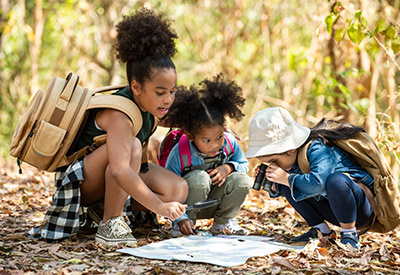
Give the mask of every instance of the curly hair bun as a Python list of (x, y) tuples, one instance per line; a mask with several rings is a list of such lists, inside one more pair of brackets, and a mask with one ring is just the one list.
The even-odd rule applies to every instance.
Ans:
[(116, 51), (116, 55), (117, 59), (123, 62), (144, 60), (146, 58), (158, 59), (167, 56), (172, 57), (176, 54), (175, 40), (178, 36), (172, 28), (170, 20), (164, 18), (163, 13), (157, 14), (151, 10), (145, 8), (140, 10), (136, 14), (130, 15), (124, 15), (122, 21), (117, 24), (116, 28), (117, 32)]
[(237, 120), (237, 121), (241, 120), (244, 115), (240, 109), (245, 105), (245, 99), (242, 95), (242, 89), (233, 81), (224, 78), (221, 73), (210, 79), (206, 79), (200, 82), (200, 88), (199, 92), (202, 94), (202, 98), (205, 104), (209, 107), (214, 106), (222, 112), (224, 116), (227, 115), (233, 119)]

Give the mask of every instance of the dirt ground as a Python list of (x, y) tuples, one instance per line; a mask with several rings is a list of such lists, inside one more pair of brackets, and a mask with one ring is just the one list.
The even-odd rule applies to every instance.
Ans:
[[(40, 224), (51, 201), (53, 186), (52, 174), (44, 173), (32, 168), (24, 167), (24, 173), (19, 175), (14, 164), (3, 164), (0, 169), (0, 274), (400, 274), (400, 233), (398, 229), (387, 234), (366, 233), (361, 238), (362, 247), (359, 253), (331, 243), (324, 239), (310, 243), (300, 253), (289, 250), (282, 250), (277, 253), (260, 257), (250, 258), (245, 264), (229, 268), (206, 264), (187, 262), (152, 260), (126, 255), (98, 245), (94, 241), (94, 232), (86, 232), (60, 242), (50, 243), (30, 238), (28, 232), (31, 228)], [(270, 199), (266, 193), (252, 190), (237, 217), (241, 225), (250, 230), (253, 235), (271, 236), (278, 241), (287, 242), (290, 238), (307, 230), (305, 223), (283, 199)], [(160, 219), (161, 229), (138, 228), (135, 233), (139, 246), (169, 238), (168, 230), (170, 225), (166, 220)], [(203, 220), (198, 224), (199, 229), (207, 231), (212, 224), (212, 220)]]

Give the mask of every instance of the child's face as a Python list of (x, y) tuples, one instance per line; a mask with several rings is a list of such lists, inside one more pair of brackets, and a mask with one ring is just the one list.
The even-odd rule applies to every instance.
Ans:
[(175, 70), (172, 69), (160, 70), (155, 69), (151, 79), (145, 81), (144, 85), (141, 85), (135, 81), (132, 81), (131, 88), (134, 94), (135, 101), (141, 110), (145, 112), (149, 112), (153, 115), (158, 118), (164, 117), (167, 113), (175, 98), (175, 91), (177, 78)]
[(213, 157), (217, 155), (218, 152), (222, 147), (224, 143), (224, 127), (220, 125), (216, 125), (209, 127), (204, 127), (197, 131), (195, 135), (191, 139), (195, 144), (197, 148), (201, 153), (205, 154), (209, 157)]
[(257, 157), (257, 159), (265, 163), (270, 164), (274, 164), (284, 170), (289, 170), (294, 164), (296, 160), (297, 156), (297, 149), (293, 149), (295, 150), (290, 150), (281, 154), (267, 155)]

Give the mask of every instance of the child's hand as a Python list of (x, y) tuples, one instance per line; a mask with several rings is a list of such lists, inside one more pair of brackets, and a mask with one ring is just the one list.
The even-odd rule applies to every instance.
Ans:
[(188, 219), (185, 219), (180, 221), (179, 220), (178, 224), (180, 228), (180, 232), (185, 235), (193, 235), (194, 233), (194, 224), (192, 220)]
[(214, 169), (208, 169), (207, 171), (211, 179), (213, 185), (219, 184), (218, 185), (220, 188), (224, 183), (225, 182), (227, 177), (233, 170), (232, 166), (228, 164), (222, 164), (224, 165), (219, 166)]
[(284, 170), (275, 164), (273, 163), (271, 163), (266, 170), (266, 176), (269, 181), (282, 184), (284, 185), (289, 186), (289, 174)]
[(259, 165), (255, 168), (254, 173), (254, 178), (256, 178), (260, 170), (260, 166), (262, 165)]
[(158, 214), (169, 219), (174, 220), (182, 216), (186, 211), (186, 209), (187, 205), (182, 204), (178, 202), (165, 202), (167, 203), (162, 203), (158, 212), (155, 212)]

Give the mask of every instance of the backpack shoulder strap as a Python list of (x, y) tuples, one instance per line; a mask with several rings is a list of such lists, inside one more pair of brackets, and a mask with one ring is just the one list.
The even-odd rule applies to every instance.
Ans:
[[(101, 95), (93, 96), (90, 101), (87, 109), (104, 108), (110, 108), (118, 110), (124, 113), (129, 117), (133, 124), (133, 133), (135, 137), (142, 127), (142, 116), (140, 111), (138, 107), (134, 102), (129, 99), (122, 96), (112, 95), (107, 94)], [(156, 120), (154, 124), (156, 127)]]
[(178, 143), (179, 149), (180, 158), (181, 162), (181, 173), (185, 172), (185, 170), (189, 169), (192, 165), (191, 161), (191, 157), (190, 146), (189, 141), (186, 135), (187, 134), (182, 134), (181, 138), (180, 138)]
[(307, 152), (312, 140), (305, 144), (298, 149), (297, 156), (297, 160), (300, 170), (305, 174), (311, 173), (310, 172), (310, 164), (307, 157)]
[(226, 139), (229, 146), (224, 146), (224, 150), (227, 156), (231, 156), (229, 155), (234, 154), (234, 150), (233, 146), (231, 142), (225, 134), (224, 135), (225, 139)]
[[(133, 134), (135, 137), (140, 130), (142, 126), (142, 118), (141, 113), (137, 105), (132, 101), (122, 96), (118, 96), (109, 94), (102, 95), (92, 96), (88, 105), (87, 110), (99, 108), (110, 108), (118, 110), (124, 113), (129, 117), (133, 124)], [(82, 156), (89, 152), (93, 152), (97, 148), (106, 142), (106, 134), (94, 137), (92, 145), (84, 147), (79, 150), (73, 154), (67, 157), (68, 162), (71, 163), (75, 161)], [(122, 86), (108, 86), (106, 87), (100, 88), (96, 91), (100, 92), (118, 89)]]
[(109, 85), (111, 86), (106, 86), (100, 87), (94, 90), (93, 90), (92, 94), (95, 95), (93, 94), (99, 93), (115, 90), (119, 90), (124, 88), (128, 86), (126, 85)]

